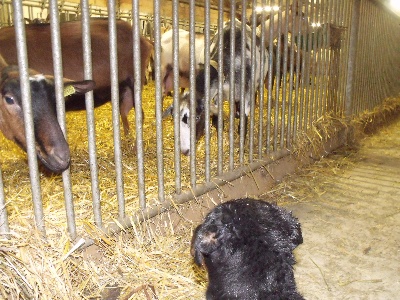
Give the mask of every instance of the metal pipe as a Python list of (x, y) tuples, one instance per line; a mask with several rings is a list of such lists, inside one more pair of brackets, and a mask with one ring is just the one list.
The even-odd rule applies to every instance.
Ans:
[[(175, 176), (175, 186), (176, 192), (178, 195), (181, 191), (181, 162), (180, 139), (180, 110), (175, 108), (173, 112), (174, 126), (174, 144)], [(179, 71), (179, 0), (173, 0), (173, 20), (173, 74), (174, 78), (180, 78)], [(173, 107), (180, 107), (179, 84), (179, 80), (174, 79), (174, 84)], [(161, 80), (165, 80), (162, 77)], [(160, 47), (161, 50), (161, 44)]]
[(125, 217), (125, 207), (124, 188), (122, 164), (121, 137), (120, 137), (119, 100), (119, 92), (118, 63), (117, 44), (116, 5), (115, 0), (110, 0), (108, 3), (108, 11), (109, 15), (108, 19), (109, 33), (110, 65), (111, 100), (112, 108), (113, 139), (114, 145), (114, 160), (116, 175), (116, 186), (118, 206), (118, 217), (121, 218)]
[(190, 94), (190, 168), (191, 187), (194, 188), (196, 187), (196, 124), (195, 120), (196, 112), (196, 93), (193, 91), (196, 91), (195, 72), (196, 72), (195, 63), (195, 57), (196, 59), (195, 50), (195, 0), (190, 0), (189, 33), (190, 47), (189, 45), (190, 67), (190, 90), (192, 91)]
[(353, 101), (352, 103), (353, 95), (353, 84), (354, 76), (355, 62), (357, 47), (358, 32), (359, 26), (360, 10), (360, 6), (361, 0), (353, 0), (352, 15), (350, 30), (349, 55), (347, 72), (348, 74), (346, 86), (345, 114), (346, 119), (350, 120), (350, 118), (353, 113)]
[(222, 45), (223, 45), (223, 22), (224, 18), (223, 11), (223, 6), (224, 0), (219, 0), (218, 5), (219, 10), (218, 11), (218, 29), (217, 33), (218, 37), (218, 45), (220, 45), (218, 49), (218, 98), (217, 96), (218, 101), (217, 106), (218, 104), (218, 127), (217, 131), (218, 137), (218, 159), (217, 174), (221, 175), (223, 171), (223, 108), (224, 96), (223, 92), (224, 76), (223, 72), (224, 68), (223, 63), (223, 59), (224, 53)]
[(281, 150), (274, 153), (273, 157), (258, 161), (252, 163), (238, 168), (233, 171), (225, 173), (222, 175), (215, 178), (209, 182), (198, 186), (190, 191), (182, 193), (179, 195), (175, 195), (173, 200), (167, 200), (156, 207), (143, 209), (130, 216), (118, 221), (118, 224), (113, 222), (105, 229), (106, 234), (113, 234), (120, 231), (124, 228), (132, 227), (133, 224), (137, 224), (151, 218), (176, 206), (187, 202), (195, 197), (197, 197), (222, 186), (232, 181), (250, 173), (258, 169), (266, 166), (274, 161), (275, 161), (290, 155), (289, 150)]
[(17, 53), (20, 79), (21, 93), (26, 139), (29, 170), (32, 194), (32, 198), (36, 225), (39, 230), (45, 236), (46, 234), (45, 229), (43, 209), (41, 194), (40, 179), (38, 168), (38, 163), (36, 153), (34, 129), (32, 108), (31, 103), (32, 103), (28, 70), (27, 53), (23, 12), (22, 1), (13, 1), (14, 17), (14, 22), (16, 37)]
[[(63, 72), (62, 65), (61, 42), (59, 22), (59, 15), (57, 1), (51, 0), (49, 3), (52, 49), (54, 68), (54, 76), (56, 100), (57, 118), (66, 140), (67, 140), (67, 134), (65, 112), (65, 102), (63, 92)], [(76, 230), (75, 215), (73, 201), (71, 180), (70, 173), (70, 168), (62, 173), (63, 183), (64, 198), (68, 230), (72, 241), (76, 238), (77, 234)]]
[[(235, 71), (234, 64), (230, 64), (230, 71), (229, 94), (229, 170), (234, 170), (234, 136), (235, 128), (234, 130), (235, 116)], [(235, 28), (231, 22), (230, 35), (230, 61), (233, 62), (235, 61)], [(235, 20), (236, 12), (236, 6), (235, 1), (231, 1), (231, 5), (230, 18), (231, 20)]]
[(208, 182), (210, 181), (210, 101), (211, 103), (210, 94), (210, 1), (206, 0), (204, 3), (204, 25), (205, 23), (204, 32), (204, 57), (205, 79), (205, 93), (204, 97), (205, 101), (205, 181)]
[(244, 162), (244, 153), (245, 133), (246, 129), (245, 122), (247, 123), (248, 118), (245, 114), (245, 106), (247, 105), (244, 100), (248, 97), (245, 90), (245, 83), (247, 79), (246, 76), (246, 50), (247, 52), (246, 45), (247, 34), (246, 25), (246, 12), (247, 2), (246, 0), (242, 0), (242, 17), (241, 32), (242, 30), (241, 39), (241, 61), (242, 65), (240, 71), (240, 104), (240, 123), (239, 146), (239, 162), (241, 166)]
[[(276, 33), (277, 39), (277, 44), (275, 62), (276, 66), (275, 83), (275, 99), (274, 122), (274, 126), (273, 147), (273, 151), (278, 151), (278, 143), (279, 121), (279, 117), (280, 103), (279, 99), (280, 91), (280, 71), (281, 63), (280, 65), (281, 53), (281, 33), (282, 13), (280, 9), (278, 12), (278, 18), (277, 35)], [(281, 7), (281, 1), (282, 0), (278, 1), (278, 6)], [(274, 24), (273, 22), (269, 24)]]
[[(93, 92), (88, 92), (85, 97), (86, 113), (87, 122), (88, 140), (89, 162), (91, 174), (92, 196), (94, 219), (95, 223), (98, 227), (102, 227), (101, 202), (101, 198), (99, 189), (98, 176), (95, 129), (94, 106)], [(82, 12), (82, 41), (83, 49), (84, 71), (84, 75), (85, 79), (92, 79), (92, 64), (91, 47), (90, 24), (89, 5), (87, 0), (81, 0)]]
[[(255, 93), (257, 92), (255, 88), (256, 68), (262, 66), (258, 66), (256, 62), (256, 45), (257, 47), (256, 40), (257, 37), (256, 32), (256, 19), (255, 8), (257, 4), (257, 0), (252, 0), (252, 17), (251, 22), (252, 26), (251, 35), (252, 33), (251, 40), (252, 41), (251, 48), (251, 72), (250, 91), (249, 89), (250, 95), (250, 110), (249, 145), (249, 163), (253, 162), (254, 140), (255, 116)], [(261, 54), (265, 48), (264, 49), (260, 48), (260, 53), (259, 57), (261, 58)], [(259, 64), (262, 64), (262, 61), (260, 59)]]
[[(259, 89), (259, 98), (258, 96), (259, 104), (259, 124), (258, 131), (259, 129), (258, 140), (258, 159), (261, 159), (263, 155), (263, 147), (264, 143), (263, 139), (264, 133), (263, 135), (264, 127), (264, 110), (265, 96), (264, 92), (265, 80), (267, 79), (260, 76)], [(264, 50), (266, 47), (265, 34), (265, 12), (263, 11), (261, 15), (261, 32), (260, 49), (262, 49), (260, 57), (261, 61), (260, 74), (264, 74), (266, 68), (268, 68), (269, 52), (265, 54)], [(266, 6), (266, 1), (262, 0), (262, 6)], [(267, 61), (267, 65), (264, 64), (265, 61)], [(264, 56), (267, 55), (267, 58)]]
[(1, 168), (0, 171), (0, 236), (4, 236), (5, 238), (9, 239), (9, 234), (10, 232), (8, 218), (6, 203), (5, 199), (4, 190), (3, 178)]
[(140, 35), (140, 30), (138, 21), (139, 19), (139, 0), (132, 0), (133, 32), (133, 56), (134, 84), (133, 99), (135, 99), (135, 108), (136, 116), (135, 120), (136, 130), (137, 156), (137, 160), (139, 203), (141, 208), (144, 209), (146, 206), (145, 190), (144, 167), (144, 156), (143, 133), (142, 98), (142, 89), (141, 66), (141, 58)]

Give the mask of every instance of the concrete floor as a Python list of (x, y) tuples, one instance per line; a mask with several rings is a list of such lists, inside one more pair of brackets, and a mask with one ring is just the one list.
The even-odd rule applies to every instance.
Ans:
[(297, 261), (295, 268), (296, 281), (300, 291), (307, 300), (318, 299), (368, 299), (379, 300), (400, 299), (400, 121), (384, 129), (375, 135), (364, 140), (360, 150), (358, 162), (339, 175), (329, 175), (324, 178), (324, 193), (317, 198), (311, 198), (288, 207), (299, 219), (302, 225), (304, 243), (295, 250)]

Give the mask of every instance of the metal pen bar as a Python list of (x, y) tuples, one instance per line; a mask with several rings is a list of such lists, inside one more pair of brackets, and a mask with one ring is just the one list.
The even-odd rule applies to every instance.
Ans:
[[(312, 32), (306, 27), (307, 32), (307, 36), (306, 47), (307, 51), (306, 60), (307, 67), (304, 72), (305, 76), (304, 81), (305, 94), (304, 101), (304, 123), (303, 121), (304, 127), (303, 129), (305, 133), (311, 126), (311, 122), (310, 113), (311, 109), (310, 90), (310, 68), (309, 68), (311, 61), (311, 56), (313, 55), (312, 48), (312, 40), (313, 42)], [(308, 19), (310, 14), (311, 15), (310, 19), (312, 20), (313, 16), (313, 5), (310, 10), (307, 5), (305, 11), (305, 15)]]
[(317, 68), (316, 72), (318, 88), (317, 91), (317, 96), (319, 100), (318, 105), (318, 115), (323, 117), (327, 115), (326, 112), (326, 100), (325, 102), (326, 95), (325, 88), (326, 84), (326, 80), (325, 76), (326, 70), (327, 53), (328, 49), (327, 44), (328, 41), (327, 38), (330, 25), (329, 18), (329, 0), (321, 0), (321, 11), (323, 12), (320, 18), (320, 21), (323, 27), (321, 31), (320, 40), (320, 46), (318, 55), (317, 60)]
[(210, 1), (206, 0), (204, 3), (204, 20), (205, 24), (204, 31), (204, 56), (205, 78), (205, 138), (205, 181), (208, 182), (210, 181), (210, 99), (210, 38)]
[(218, 97), (217, 95), (218, 102), (217, 104), (218, 108), (218, 127), (217, 131), (218, 137), (218, 161), (217, 174), (221, 175), (223, 171), (223, 161), (224, 157), (223, 156), (224, 152), (223, 151), (223, 106), (224, 96), (223, 92), (224, 76), (223, 72), (224, 68), (223, 63), (223, 59), (224, 53), (222, 45), (223, 45), (223, 23), (224, 15), (223, 8), (224, 0), (219, 0), (218, 5), (218, 32), (217, 30), (218, 38), (218, 45), (220, 45), (218, 49)]
[[(277, 35), (276, 33), (277, 39), (277, 44), (275, 62), (276, 66), (275, 81), (275, 99), (274, 122), (274, 128), (273, 147), (273, 151), (277, 151), (278, 149), (279, 119), (280, 101), (279, 97), (280, 93), (280, 71), (281, 63), (280, 65), (281, 53), (281, 38), (280, 40), (281, 33), (282, 13), (280, 9), (278, 12), (278, 18)], [(278, 1), (278, 6), (282, 7), (280, 1)]]
[[(287, 108), (286, 109), (287, 98), (287, 80), (288, 58), (288, 39), (289, 33), (288, 35), (289, 27), (288, 29), (289, 23), (289, 5), (290, 5), (288, 0), (286, 0), (286, 5), (285, 16), (286, 16), (284, 24), (282, 24), (283, 28), (283, 37), (284, 35), (283, 43), (284, 41), (283, 50), (283, 67), (281, 71), (282, 85), (282, 100), (281, 119), (280, 148), (285, 148), (285, 131), (287, 131), (286, 124), (286, 120), (290, 118), (290, 114), (286, 116)], [(280, 5), (282, 6), (282, 1), (280, 1)], [(282, 39), (279, 37), (280, 41)], [(288, 105), (289, 107), (289, 102)]]
[[(300, 97), (299, 98), (299, 117), (298, 115), (299, 121), (298, 128), (300, 131), (304, 131), (304, 122), (305, 90), (304, 92), (305, 85), (308, 81), (307, 76), (307, 71), (306, 64), (308, 67), (309, 58), (309, 54), (307, 51), (307, 37), (308, 31), (304, 32), (302, 24), (302, 22), (300, 22), (299, 29), (300, 33), (299, 35), (300, 37), (301, 49), (305, 55), (304, 59), (302, 61), (301, 68), (300, 73), (301, 71), (301, 77), (299, 81), (300, 90), (299, 93)], [(306, 8), (304, 13), (304, 17), (308, 20), (308, 7), (306, 4)]]
[(8, 239), (9, 239), (10, 228), (9, 227), (8, 217), (6, 203), (5, 197), (4, 190), (3, 178), (1, 168), (0, 171), (0, 236), (4, 237)]
[(136, 130), (137, 156), (138, 185), (139, 199), (139, 203), (142, 210), (146, 207), (145, 188), (144, 159), (143, 131), (142, 98), (142, 89), (141, 66), (141, 54), (139, 21), (139, 0), (132, 0), (133, 32), (133, 56), (134, 84), (133, 99), (135, 99), (135, 110), (136, 116), (135, 120)]
[[(263, 138), (264, 134), (264, 110), (265, 96), (264, 92), (265, 80), (267, 79), (260, 76), (259, 89), (259, 98), (258, 96), (259, 104), (259, 124), (258, 131), (259, 129), (258, 140), (258, 159), (260, 159), (264, 156), (263, 151), (264, 142)], [(264, 50), (266, 47), (265, 34), (265, 11), (263, 10), (261, 17), (261, 27), (260, 33), (261, 37), (260, 44), (260, 48), (262, 49), (260, 57), (261, 59), (260, 74), (264, 74), (266, 67), (268, 70), (268, 65), (269, 57), (265, 58), (265, 54)], [(262, 0), (262, 4), (263, 8), (266, 4), (266, 1)], [(267, 65), (264, 64), (265, 60), (267, 61)], [(270, 52), (267, 52), (267, 56), (268, 54)]]
[[(181, 162), (180, 139), (180, 109), (174, 109), (173, 113), (174, 125), (174, 148), (175, 170), (175, 185), (176, 193), (179, 194), (181, 193)], [(173, 74), (174, 78), (180, 78), (179, 71), (179, 0), (175, 0), (172, 2), (173, 16)], [(173, 107), (178, 108), (180, 107), (179, 99), (180, 97), (179, 84), (179, 80), (174, 79)], [(161, 80), (165, 80), (162, 77)], [(161, 50), (161, 44), (160, 47)]]
[(196, 70), (195, 65), (195, 10), (195, 0), (190, 0), (190, 5), (189, 28), (189, 35), (190, 45), (189, 50), (190, 62), (190, 92), (191, 90), (190, 97), (190, 153), (191, 187), (194, 188), (196, 187), (196, 121), (196, 89), (195, 74)]
[[(270, 31), (269, 32), (268, 49), (270, 49), (268, 67), (268, 82), (267, 87), (268, 85), (267, 115), (267, 121), (266, 128), (267, 126), (266, 135), (266, 154), (269, 154), (271, 150), (271, 134), (272, 112), (272, 99), (273, 91), (272, 93), (273, 83), (272, 79), (273, 77), (272, 71), (273, 72), (274, 57), (275, 57), (273, 49), (273, 42), (274, 28), (273, 24), (274, 20), (274, 15), (275, 14), (271, 13), (269, 19), (270, 27), (265, 29)], [(270, 6), (272, 6), (271, 1), (269, 1)]]
[[(255, 116), (255, 96), (256, 92), (255, 86), (256, 72), (256, 68), (261, 66), (256, 65), (256, 19), (255, 8), (257, 4), (257, 0), (252, 0), (252, 15), (251, 22), (252, 26), (251, 35), (252, 33), (251, 40), (252, 41), (251, 48), (251, 70), (250, 93), (250, 100), (251, 98), (250, 109), (249, 144), (249, 163), (253, 162), (254, 140)], [(259, 56), (260, 58), (263, 51), (261, 47), (260, 50)], [(262, 64), (262, 62), (260, 59), (259, 63)]]
[[(230, 64), (230, 71), (229, 94), (229, 170), (234, 170), (234, 135), (235, 129), (234, 131), (235, 115), (235, 71), (234, 64)], [(235, 29), (231, 21), (230, 36), (230, 61), (233, 62), (235, 61)], [(235, 1), (231, 1), (230, 14), (230, 19), (235, 21), (236, 11), (236, 6)]]
[(239, 162), (241, 166), (244, 162), (244, 153), (245, 133), (247, 130), (246, 126), (248, 117), (245, 114), (245, 108), (247, 104), (245, 100), (248, 96), (245, 92), (245, 83), (247, 79), (246, 76), (246, 50), (247, 52), (246, 45), (247, 34), (246, 21), (246, 12), (247, 2), (246, 0), (242, 0), (242, 18), (241, 31), (242, 31), (240, 44), (241, 42), (241, 63), (242, 63), (240, 71), (240, 121), (239, 147)]
[(108, 14), (109, 38), (110, 60), (110, 71), (111, 93), (112, 115), (113, 132), (114, 152), (114, 159), (116, 175), (116, 186), (118, 206), (118, 217), (121, 218), (125, 217), (125, 208), (124, 187), (123, 176), (121, 143), (119, 109), (119, 96), (120, 92), (119, 89), (118, 66), (117, 42), (116, 5), (115, 0), (110, 0), (108, 3)]
[[(297, 40), (297, 44), (296, 63), (297, 61), (295, 72), (296, 72), (295, 81), (295, 87), (294, 104), (293, 108), (294, 110), (294, 114), (292, 132), (292, 142), (295, 142), (296, 140), (297, 133), (300, 128), (301, 118), (300, 120), (301, 102), (301, 95), (300, 91), (301, 85), (301, 81), (300, 76), (303, 77), (301, 73), (303, 67), (304, 57), (302, 58), (300, 64), (300, 57), (302, 50), (302, 39), (303, 35), (302, 28), (302, 22), (303, 24), (302, 18), (297, 18), (295, 22), (297, 27), (298, 25), (298, 29), (296, 32), (297, 36), (295, 37)], [(298, 0), (298, 4), (300, 8), (300, 13), (303, 14), (301, 9), (303, 6), (303, 0)]]
[[(309, 92), (307, 98), (309, 102), (307, 108), (308, 106), (308, 115), (307, 113), (308, 121), (308, 127), (312, 129), (312, 124), (314, 120), (315, 96), (315, 71), (316, 43), (317, 41), (315, 31), (311, 31), (309, 35), (309, 42), (310, 40), (309, 47), (310, 56), (309, 67), (309, 73), (308, 77), (310, 81), (307, 86)], [(315, 8), (316, 2), (311, 7), (311, 17), (310, 19), (312, 23), (317, 23), (317, 21), (314, 6)]]
[[(67, 135), (65, 111), (65, 102), (63, 92), (63, 77), (61, 43), (58, 6), (57, 1), (53, 0), (49, 1), (51, 35), (53, 60), (54, 66), (54, 76), (56, 100), (57, 118), (63, 133), (67, 141)], [(76, 230), (75, 215), (73, 201), (71, 180), (70, 173), (70, 167), (62, 173), (63, 183), (64, 198), (68, 230), (72, 241), (76, 238), (77, 234)]]
[[(101, 198), (99, 189), (97, 161), (95, 128), (94, 105), (93, 91), (86, 94), (85, 100), (87, 124), (88, 138), (89, 163), (91, 175), (92, 195), (94, 218), (95, 223), (98, 227), (102, 227), (101, 202)], [(84, 71), (84, 75), (85, 79), (92, 79), (92, 67), (91, 44), (90, 23), (89, 6), (88, 1), (83, 0), (81, 1), (82, 11), (82, 41), (83, 49)]]
[[(292, 136), (293, 131), (292, 129), (294, 122), (294, 118), (292, 115), (294, 110), (293, 105), (294, 86), (293, 82), (294, 78), (294, 71), (295, 59), (297, 59), (297, 54), (295, 55), (295, 46), (294, 41), (296, 33), (295, 30), (296, 21), (302, 17), (296, 17), (294, 13), (291, 16), (291, 24), (290, 28), (288, 23), (288, 30), (290, 29), (291, 35), (290, 44), (290, 53), (288, 53), (290, 62), (289, 71), (289, 82), (288, 105), (287, 123), (286, 142), (286, 147), (291, 150), (293, 137)], [(292, 7), (292, 9), (297, 9), (297, 7)], [(296, 61), (296, 65), (299, 63)], [(288, 6), (288, 2), (286, 5)], [(291, 1), (289, 0), (286, 2)]]
[(29, 77), (28, 71), (27, 52), (23, 12), (22, 1), (13, 1), (14, 17), (14, 23), (16, 36), (17, 52), (20, 77), (20, 83), (24, 120), (26, 139), (29, 170), (32, 194), (32, 198), (36, 225), (43, 235), (46, 235), (45, 229), (43, 209), (41, 194), (40, 177), (38, 169), (38, 163), (36, 153), (32, 106)]

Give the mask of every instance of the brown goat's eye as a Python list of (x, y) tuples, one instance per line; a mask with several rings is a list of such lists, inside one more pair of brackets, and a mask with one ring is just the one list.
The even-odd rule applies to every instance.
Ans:
[(6, 96), (4, 97), (7, 104), (11, 105), (15, 103), (13, 97), (9, 96)]

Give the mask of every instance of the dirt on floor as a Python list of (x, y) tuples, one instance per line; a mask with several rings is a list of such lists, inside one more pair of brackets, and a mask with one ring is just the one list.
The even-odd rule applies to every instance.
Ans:
[(340, 174), (330, 174), (319, 179), (323, 187), (319, 195), (314, 194), (299, 203), (287, 206), (299, 219), (302, 224), (304, 243), (295, 251), (298, 263), (295, 268), (296, 279), (300, 290), (307, 299), (399, 299), (400, 291), (400, 171), (400, 121), (364, 140), (359, 152), (355, 154), (357, 162)]

